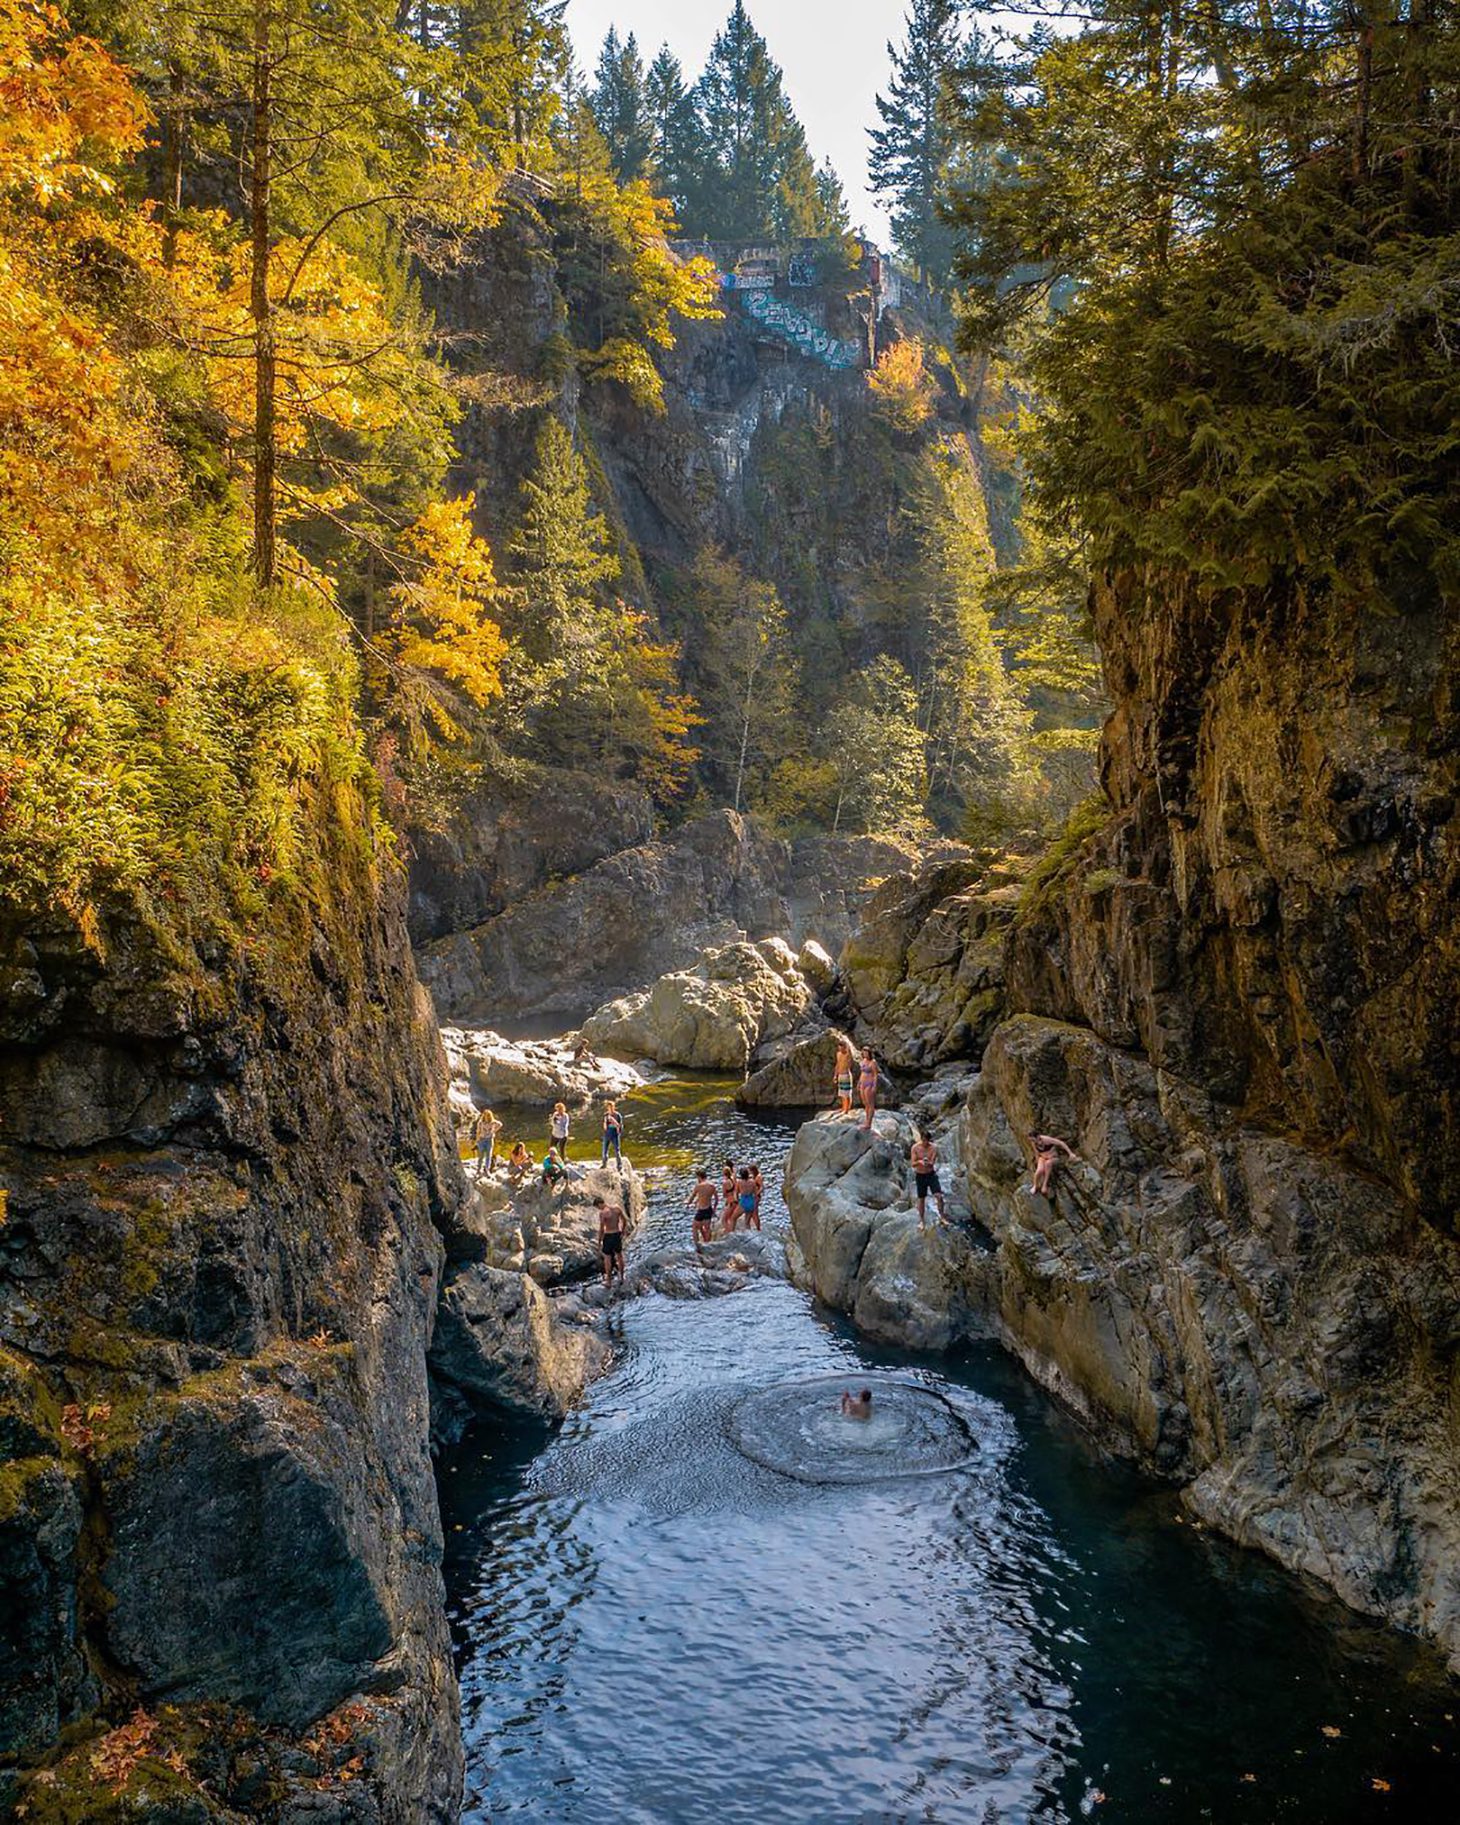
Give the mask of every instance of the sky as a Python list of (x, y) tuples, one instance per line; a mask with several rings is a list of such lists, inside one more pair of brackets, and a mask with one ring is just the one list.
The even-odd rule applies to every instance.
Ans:
[[(885, 206), (868, 192), (866, 174), (867, 128), (877, 120), (874, 97), (888, 82), (887, 40), (902, 40), (905, 0), (747, 0), (751, 19), (784, 72), (789, 99), (805, 128), (815, 161), (829, 156), (842, 181), (853, 227), (864, 227), (873, 240), (886, 247), (889, 237)], [(579, 66), (591, 78), (603, 37), (611, 24), (624, 36), (634, 31), (647, 61), (665, 41), (679, 58), (690, 82), (701, 72), (714, 36), (731, 10), (730, 0), (569, 0), (566, 16)]]

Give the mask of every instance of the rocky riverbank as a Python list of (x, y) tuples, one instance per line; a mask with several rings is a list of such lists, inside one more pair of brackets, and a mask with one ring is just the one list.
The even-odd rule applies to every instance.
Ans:
[[(1095, 595), (1117, 708), (1103, 738), (1104, 787), (1022, 886), (990, 895), (955, 867), (886, 887), (841, 959), (858, 1036), (876, 1034), (890, 1059), (926, 1061), (957, 1018), (960, 1054), (983, 1068), (960, 1100), (959, 1174), (985, 1244), (948, 1262), (946, 1239), (910, 1239), (891, 1130), (886, 1161), (817, 1131), (793, 1153), (789, 1194), (806, 1283), (881, 1335), (908, 1342), (995, 1335), (1114, 1448), (1180, 1484), (1189, 1507), (1225, 1532), (1325, 1581), (1356, 1606), (1437, 1638), (1460, 1663), (1460, 1456), (1455, 1445), (1455, 1363), (1460, 1359), (1456, 1054), (1456, 624), (1433, 609), (1356, 620), (1333, 605), (1225, 621), (1199, 601), (1152, 604), (1130, 579), (1107, 579)], [(1059, 1133), (1083, 1156), (1043, 1199), (1028, 1191), (1030, 1130)], [(920, 1031), (920, 1008), (943, 1010)]]

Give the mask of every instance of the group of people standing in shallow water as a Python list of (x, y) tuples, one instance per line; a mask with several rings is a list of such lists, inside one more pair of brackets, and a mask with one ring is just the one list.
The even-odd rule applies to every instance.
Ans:
[(761, 1230), (760, 1208), (765, 1182), (758, 1163), (738, 1167), (729, 1159), (725, 1159), (719, 1182), (712, 1180), (705, 1168), (698, 1168), (687, 1202), (692, 1214), (692, 1236), (696, 1245), (711, 1241), (717, 1205), (721, 1219), (721, 1236), (731, 1235), (743, 1219), (746, 1229)]

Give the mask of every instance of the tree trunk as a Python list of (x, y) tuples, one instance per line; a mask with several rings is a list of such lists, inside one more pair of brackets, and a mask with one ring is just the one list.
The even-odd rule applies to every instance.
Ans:
[(255, 344), (253, 568), (260, 588), (271, 589), (276, 579), (276, 361), (274, 327), (269, 291), (272, 129), (272, 0), (255, 0), (251, 112), (252, 156), (250, 207), (251, 245), (250, 311)]

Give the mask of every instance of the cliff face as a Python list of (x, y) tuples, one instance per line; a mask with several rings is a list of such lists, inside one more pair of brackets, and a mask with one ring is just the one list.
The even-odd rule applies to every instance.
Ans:
[(364, 854), (350, 818), (321, 810), (314, 833), (316, 887), (278, 895), (250, 921), (249, 937), (185, 946), (120, 913), (98, 933), (55, 928), (7, 934), (0, 980), (0, 1169), (9, 1194), (0, 1241), (0, 1441), (9, 1460), (0, 1478), (0, 1813), (23, 1796), (26, 1818), (203, 1818), (254, 1815), (423, 1821), (454, 1817), (462, 1761), (439, 1573), (440, 1527), (429, 1454), (426, 1364), (443, 1253), (439, 1233), (460, 1189), (430, 1006), (417, 985), (405, 932), (403, 884)]
[[(1118, 1443), (1187, 1485), (1192, 1506), (1232, 1533), (1330, 1581), (1353, 1602), (1434, 1634), (1460, 1656), (1460, 1247), (1457, 1243), (1460, 927), (1458, 621), (1438, 607), (1412, 602), (1400, 614), (1255, 603), (1228, 615), (1118, 579), (1099, 589), (1096, 608), (1116, 711), (1103, 738), (1104, 819), (1027, 889), (1004, 953), (1011, 1020), (993, 1034), (964, 1123), (964, 1153), (974, 1208), (998, 1243), (997, 1329), (1033, 1370)], [(1086, 1162), (1059, 1175), (1051, 1202), (1030, 1195), (1023, 1139), (1033, 1128), (1063, 1135)]]

